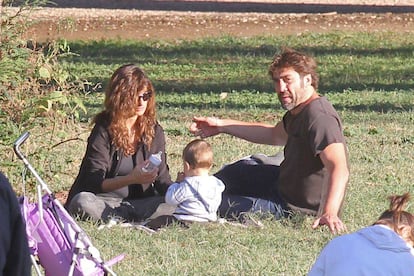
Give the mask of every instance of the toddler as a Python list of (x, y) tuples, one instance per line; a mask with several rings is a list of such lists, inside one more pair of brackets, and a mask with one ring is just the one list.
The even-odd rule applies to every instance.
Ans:
[(213, 164), (213, 153), (210, 144), (204, 140), (200, 139), (194, 139), (184, 148), (182, 156), (183, 160), (183, 171), (178, 174), (176, 182), (170, 185), (165, 196), (165, 200), (167, 204), (177, 206), (173, 214), (169, 215), (160, 216), (148, 222), (146, 226), (153, 229), (157, 229), (175, 222), (185, 225), (188, 222), (208, 222), (217, 220), (217, 211), (222, 199), (222, 193), (225, 187), (223, 182), (219, 179), (209, 174), (211, 168)]

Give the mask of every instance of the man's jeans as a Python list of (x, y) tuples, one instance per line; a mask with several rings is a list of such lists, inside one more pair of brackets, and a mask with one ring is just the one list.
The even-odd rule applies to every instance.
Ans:
[(258, 198), (244, 196), (223, 194), (221, 204), (219, 210), (220, 216), (225, 218), (236, 219), (240, 217), (240, 215), (247, 213), (259, 213), (264, 214), (269, 213), (273, 215), (275, 219), (280, 219), (287, 216), (289, 212), (283, 202), (277, 202), (269, 200)]
[(247, 158), (242, 159), (225, 166), (214, 175), (222, 180), (226, 186), (219, 209), (220, 216), (227, 218), (237, 218), (242, 214), (249, 212), (254, 213), (272, 213), (277, 220), (288, 215), (289, 211), (285, 203), (278, 194), (277, 189), (280, 165), (284, 157), (282, 152), (274, 156), (268, 156), (260, 154), (253, 155)]

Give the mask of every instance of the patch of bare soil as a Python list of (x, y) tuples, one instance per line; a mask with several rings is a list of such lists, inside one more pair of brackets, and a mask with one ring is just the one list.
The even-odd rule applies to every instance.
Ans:
[(258, 13), (214, 12), (144, 11), (120, 9), (91, 9), (69, 8), (43, 8), (29, 15), (33, 23), (26, 37), (39, 41), (59, 38), (89, 40), (112, 39), (120, 38), (141, 40), (150, 39), (162, 39), (166, 40), (189, 39), (227, 35), (246, 37), (266, 35), (299, 34), (309, 32), (326, 32), (335, 30), (346, 31), (377, 31), (412, 32), (414, 28), (414, 13), (352, 13), (340, 14), (335, 12), (323, 13)]

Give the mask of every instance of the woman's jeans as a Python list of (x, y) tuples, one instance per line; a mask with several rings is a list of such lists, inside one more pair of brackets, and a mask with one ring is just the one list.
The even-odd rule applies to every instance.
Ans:
[(84, 219), (89, 218), (89, 219), (106, 221), (112, 218), (115, 218), (127, 221), (142, 221), (150, 217), (157, 209), (161, 204), (165, 202), (164, 196), (155, 196), (139, 199), (124, 199), (117, 197), (110, 193), (105, 193), (96, 195), (90, 192), (81, 192), (73, 197), (67, 208), (72, 215), (77, 215)]

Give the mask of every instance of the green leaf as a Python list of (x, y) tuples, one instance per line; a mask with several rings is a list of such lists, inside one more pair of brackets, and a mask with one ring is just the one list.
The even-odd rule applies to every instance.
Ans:
[(50, 79), (51, 77), (50, 71), (49, 71), (47, 67), (43, 66), (39, 68), (39, 74), (42, 79)]
[(54, 102), (59, 103), (65, 105), (68, 103), (68, 99), (67, 99), (66, 95), (63, 94), (62, 91), (53, 91), (49, 96), (48, 98)]
[(86, 114), (87, 114), (87, 110), (82, 100), (78, 97), (74, 97), (73, 100), (73, 101), (77, 106), (79, 108)]

